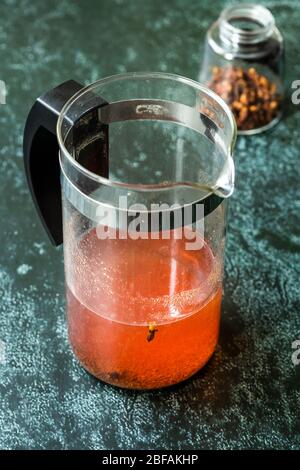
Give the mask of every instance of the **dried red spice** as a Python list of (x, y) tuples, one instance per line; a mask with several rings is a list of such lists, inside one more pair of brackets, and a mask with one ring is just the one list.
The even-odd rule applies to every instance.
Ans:
[(149, 324), (147, 337), (147, 341), (149, 342), (153, 340), (155, 336), (156, 332), (158, 332), (158, 329), (156, 329), (155, 324)]
[(252, 130), (265, 126), (275, 119), (280, 112), (282, 98), (277, 88), (276, 84), (260, 73), (253, 67), (245, 69), (238, 67), (227, 66), (225, 67), (213, 67), (212, 72), (212, 78), (208, 86), (214, 91), (229, 105), (236, 119), (238, 130)]

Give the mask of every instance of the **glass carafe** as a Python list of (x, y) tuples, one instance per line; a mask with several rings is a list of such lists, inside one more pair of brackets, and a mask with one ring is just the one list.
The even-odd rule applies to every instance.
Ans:
[(227, 105), (214, 93), (196, 82), (175, 75), (155, 73), (131, 73), (103, 79), (85, 88), (73, 81), (66, 82), (37, 100), (27, 120), (24, 142), (25, 168), (33, 199), (53, 243), (57, 245), (63, 241), (64, 252), (69, 340), (76, 357), (87, 370), (101, 380), (120, 387), (139, 389), (159, 388), (177, 383), (191, 376), (209, 360), (217, 344), (220, 318), (227, 200), (234, 188), (234, 168), (232, 153), (236, 135), (235, 122)]

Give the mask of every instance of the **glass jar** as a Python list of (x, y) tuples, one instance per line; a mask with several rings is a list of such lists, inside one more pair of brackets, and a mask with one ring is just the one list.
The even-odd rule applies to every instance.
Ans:
[(274, 17), (268, 9), (260, 5), (248, 4), (242, 4), (224, 9), (219, 18), (210, 28), (207, 32), (204, 57), (200, 73), (200, 80), (222, 97), (230, 107), (236, 119), (239, 134), (255, 134), (270, 128), (278, 122), (282, 114), (282, 110), (284, 91), (283, 77), (284, 61), (284, 52), (283, 39), (275, 24)]

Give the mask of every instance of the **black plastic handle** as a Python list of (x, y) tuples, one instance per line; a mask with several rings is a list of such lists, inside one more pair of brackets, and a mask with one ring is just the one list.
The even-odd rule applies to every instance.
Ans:
[(84, 87), (75, 81), (71, 80), (60, 85), (37, 99), (28, 116), (24, 132), (24, 143), (23, 141), (25, 171), (30, 191), (37, 210), (46, 231), (51, 241), (55, 245), (59, 245), (63, 242), (62, 225), (61, 188), (60, 186), (59, 149), (56, 134), (56, 126), (59, 114), (65, 103), (76, 93)]

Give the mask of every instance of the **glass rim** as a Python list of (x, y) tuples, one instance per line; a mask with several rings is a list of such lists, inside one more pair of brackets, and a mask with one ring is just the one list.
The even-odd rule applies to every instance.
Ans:
[[(268, 38), (272, 33), (275, 26), (275, 21), (274, 17), (269, 9), (263, 5), (248, 3), (241, 3), (236, 5), (228, 6), (222, 11), (220, 16), (221, 30), (224, 39), (230, 42), (255, 43), (260, 42)], [(257, 22), (256, 23), (256, 27), (251, 30), (247, 30), (232, 24), (232, 20), (238, 19), (241, 17), (246, 20)]]
[[(218, 103), (225, 113), (230, 125), (231, 134), (230, 143), (228, 150), (228, 157), (232, 158), (233, 149), (237, 135), (237, 129), (234, 117), (229, 107), (222, 98), (213, 91), (204, 85), (196, 81), (177, 74), (158, 72), (127, 72), (119, 74), (115, 74), (98, 80), (86, 86), (73, 95), (64, 105), (59, 115), (56, 128), (57, 137), (60, 151), (66, 157), (70, 164), (87, 177), (92, 180), (106, 186), (144, 192), (144, 191), (167, 190), (176, 187), (188, 186), (203, 189), (203, 185), (195, 182), (172, 182), (149, 185), (141, 184), (134, 184), (112, 181), (108, 178), (96, 174), (82, 166), (70, 153), (67, 148), (62, 133), (62, 127), (64, 119), (67, 119), (67, 115), (68, 111), (76, 101), (86, 94), (94, 90), (99, 86), (123, 80), (134, 79), (163, 79), (181, 83), (189, 86), (204, 93)], [(213, 192), (212, 188), (208, 187), (209, 193)]]

